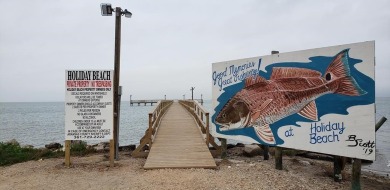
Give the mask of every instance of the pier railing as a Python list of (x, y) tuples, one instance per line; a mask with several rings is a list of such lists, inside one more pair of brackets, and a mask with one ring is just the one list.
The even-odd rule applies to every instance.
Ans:
[(147, 157), (148, 153), (143, 151), (145, 145), (148, 145), (150, 149), (152, 145), (155, 135), (158, 129), (159, 124), (163, 115), (164, 115), (168, 108), (173, 102), (172, 100), (160, 100), (152, 111), (150, 111), (148, 115), (149, 117), (149, 126), (145, 133), (144, 137), (142, 137), (140, 141), (140, 145), (133, 151), (132, 156), (135, 157)]
[(209, 113), (198, 101), (190, 100), (179, 100), (179, 103), (184, 106), (189, 113), (194, 117), (202, 133), (205, 140), (207, 146), (210, 147), (210, 145), (215, 148), (216, 151), (218, 155), (221, 154), (221, 147), (216, 144), (215, 142), (215, 138), (210, 134), (209, 130), (210, 120)]

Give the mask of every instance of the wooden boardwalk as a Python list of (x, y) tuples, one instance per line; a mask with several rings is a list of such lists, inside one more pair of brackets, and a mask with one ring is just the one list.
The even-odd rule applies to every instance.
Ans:
[(216, 168), (215, 162), (201, 134), (193, 117), (178, 103), (174, 102), (169, 108), (167, 112), (163, 117), (152, 146), (143, 169), (173, 168)]

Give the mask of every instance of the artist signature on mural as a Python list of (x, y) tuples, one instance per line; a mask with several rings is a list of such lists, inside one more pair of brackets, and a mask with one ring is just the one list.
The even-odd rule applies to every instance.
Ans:
[(347, 146), (350, 147), (356, 147), (358, 146), (363, 148), (365, 154), (369, 155), (374, 152), (373, 151), (373, 150), (375, 147), (375, 141), (371, 141), (371, 140), (364, 142), (363, 139), (360, 139), (355, 136), (357, 135), (349, 135), (347, 140), (345, 141), (349, 141), (353, 143), (353, 144)]

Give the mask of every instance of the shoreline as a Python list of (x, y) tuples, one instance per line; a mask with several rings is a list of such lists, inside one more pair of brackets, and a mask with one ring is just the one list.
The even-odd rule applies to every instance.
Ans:
[[(83, 156), (71, 156), (71, 168), (64, 167), (64, 158), (53, 158), (20, 163), (9, 166), (0, 167), (0, 189), (67, 189), (71, 188), (78, 189), (114, 189), (268, 189), (351, 189), (351, 165), (347, 164), (344, 172), (342, 172), (343, 178), (341, 182), (334, 182), (332, 177), (333, 163), (328, 161), (316, 160), (295, 156), (285, 156), (283, 160), (283, 170), (275, 170), (274, 156), (270, 155), (270, 160), (263, 160), (262, 156), (247, 157), (240, 155), (243, 147), (230, 148), (227, 160), (216, 158), (217, 169), (192, 168), (188, 169), (167, 169), (143, 170), (146, 159), (142, 158), (131, 158), (131, 151), (121, 151), (119, 159), (113, 168), (109, 168), (108, 152), (101, 152)], [(385, 189), (390, 187), (390, 179), (368, 172), (362, 171), (361, 183), (362, 189)]]
[[(251, 158), (251, 156), (247, 156), (243, 155), (244, 149), (245, 146), (249, 146), (252, 144), (246, 144), (238, 143), (236, 144), (228, 144), (227, 154), (227, 158), (231, 157), (238, 158)], [(307, 158), (308, 159), (315, 161), (315, 160), (319, 161), (321, 160), (333, 164), (333, 161), (329, 159), (331, 159), (332, 155), (329, 155), (320, 153), (305, 151), (300, 151), (304, 153), (294, 155), (295, 157), (303, 159)], [(98, 153), (109, 153), (109, 142), (91, 143), (89, 145), (87, 141), (82, 141), (86, 143), (86, 149), (94, 149)], [(362, 162), (362, 166), (361, 171), (371, 173), (378, 176), (384, 177), (390, 179), (390, 173), (382, 172), (384, 171), (379, 171), (374, 169), (364, 168), (366, 165), (367, 167), (373, 163)], [(48, 149), (54, 151), (60, 150), (64, 151), (64, 145), (60, 143), (52, 143), (47, 144), (42, 147), (34, 147), (30, 145), (24, 145), (21, 147), (32, 147), (38, 149)], [(119, 146), (119, 153), (122, 153), (128, 151), (132, 152), (138, 145), (136, 144), (131, 144), (129, 145)], [(258, 150), (262, 152), (254, 155), (263, 158), (262, 150)], [(305, 156), (306, 153), (317, 155), (309, 157)], [(270, 154), (272, 160), (273, 156), (273, 150), (270, 150), (269, 154)], [(13, 139), (7, 142), (18, 142), (14, 139)], [(297, 152), (301, 150), (287, 149)], [(213, 156), (216, 161), (220, 157)], [(143, 149), (149, 151), (148, 146)], [(290, 156), (284, 155), (283, 159)], [(348, 164), (351, 165), (350, 161)], [(209, 150), (212, 151), (212, 149)], [(79, 141), (74, 141), (77, 142)], [(234, 149), (239, 149), (237, 150)], [(53, 145), (54, 144), (54, 148)]]

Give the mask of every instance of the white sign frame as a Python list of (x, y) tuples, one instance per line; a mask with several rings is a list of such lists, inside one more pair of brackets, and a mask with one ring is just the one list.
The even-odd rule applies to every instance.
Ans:
[(65, 73), (65, 140), (111, 140), (113, 137), (113, 112), (114, 70), (66, 70)]
[[(375, 52), (375, 41), (364, 42), (292, 52), (214, 63), (212, 70), (212, 101), (213, 105), (210, 132), (214, 137), (231, 139), (251, 143), (256, 143), (310, 151), (369, 160), (375, 160)], [(351, 79), (350, 83), (357, 84), (356, 90), (350, 94), (341, 90), (334, 90), (324, 95), (319, 96), (306, 103), (302, 103), (296, 112), (290, 113), (278, 118), (268, 115), (261, 118), (261, 112), (271, 105), (280, 110), (290, 110), (295, 108), (278, 107), (272, 103), (289, 95), (277, 95), (264, 93), (260, 96), (271, 96), (267, 100), (259, 98), (255, 93), (262, 93), (266, 85), (273, 84), (280, 89), (274, 92), (282, 93), (284, 83), (277, 83), (287, 78), (297, 83), (304, 81), (309, 81), (311, 85), (323, 83), (341, 77), (328, 73), (331, 63), (339, 61), (338, 59), (343, 59), (348, 68), (344, 70)], [(345, 99), (346, 108), (342, 101), (335, 103), (328, 100), (338, 100), (334, 97)], [(344, 107), (336, 111), (322, 111), (325, 110), (332, 110), (331, 107)], [(278, 122), (289, 124), (272, 127)], [(313, 76), (318, 76), (314, 80), (308, 79)], [(293, 69), (297, 68), (304, 68), (299, 71)], [(313, 109), (315, 114), (309, 114)], [(300, 77), (293, 73), (300, 73)], [(256, 108), (253, 104), (258, 104)]]

